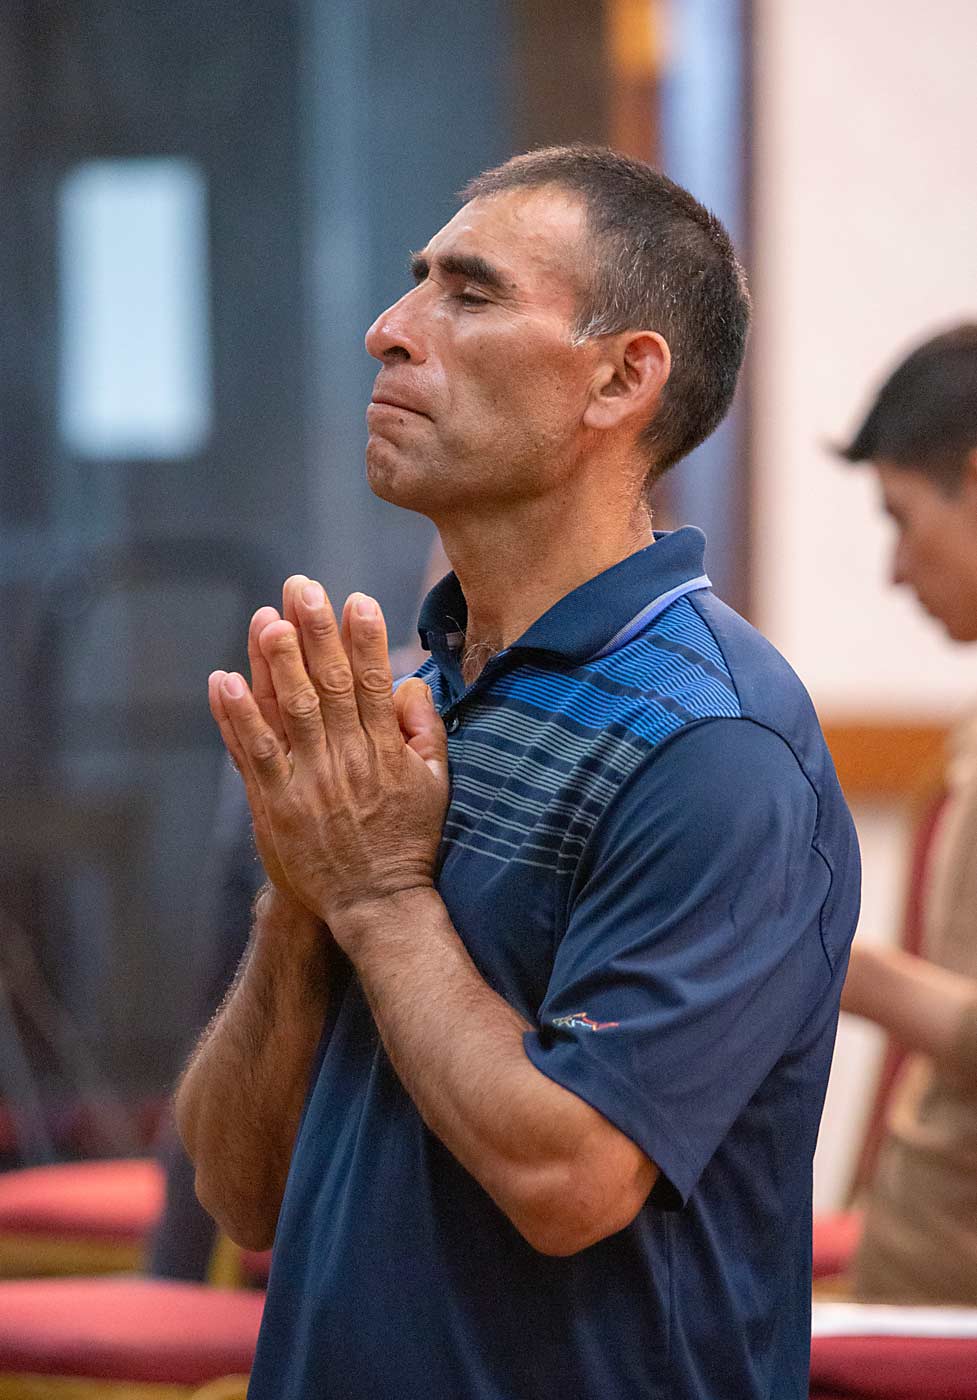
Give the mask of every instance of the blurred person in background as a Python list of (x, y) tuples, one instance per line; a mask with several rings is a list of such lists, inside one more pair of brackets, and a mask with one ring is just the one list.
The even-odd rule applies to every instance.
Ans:
[(700, 531), (652, 532), (647, 485), (706, 437), (730, 406), (750, 319), (745, 279), (725, 230), (691, 195), (648, 167), (599, 148), (560, 148), (519, 157), (473, 181), (461, 211), (412, 259), (416, 285), (370, 327), (366, 346), (380, 364), (368, 417), (367, 475), (376, 494), (435, 522), (454, 570), (427, 596), (419, 623), (432, 657), (394, 691), (382, 617), (373, 599), (353, 593), (338, 624), (319, 584), (299, 574), (286, 582), (281, 610), (259, 609), (249, 631), (251, 677), (213, 673), (212, 712), (244, 779), (269, 881), (234, 991), (189, 1062), (176, 1101), (202, 1199), (242, 1244), (275, 1245), (251, 1399), (646, 1396), (696, 1400), (807, 1400), (810, 1332), (812, 1162), (858, 899), (858, 856), (852, 824), (807, 695), (776, 651), (710, 592)]
[[(858, 1298), (909, 1303), (977, 1303), (977, 717), (976, 713), (956, 728), (949, 755), (946, 804), (940, 816), (924, 894), (924, 958), (891, 948), (855, 945), (841, 1006), (883, 1027), (914, 1055), (899, 1085), (868, 1201), (864, 1233), (855, 1263), (854, 1288)], [(977, 324), (961, 325), (921, 344), (889, 376), (842, 457), (852, 462), (868, 462), (877, 479), (884, 509), (896, 528), (892, 581), (912, 588), (922, 606), (959, 643), (977, 642)]]

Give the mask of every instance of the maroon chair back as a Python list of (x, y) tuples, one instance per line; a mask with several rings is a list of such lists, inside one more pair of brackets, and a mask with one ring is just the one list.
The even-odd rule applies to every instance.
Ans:
[(977, 1339), (955, 1337), (871, 1336), (818, 1336), (812, 1342), (810, 1400), (977, 1400)]

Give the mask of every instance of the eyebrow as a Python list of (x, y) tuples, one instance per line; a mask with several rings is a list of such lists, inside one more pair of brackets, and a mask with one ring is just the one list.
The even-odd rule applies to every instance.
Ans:
[[(498, 269), (478, 254), (448, 253), (435, 258), (435, 267), (446, 275), (463, 278), (487, 289), (502, 293), (513, 289)], [(427, 278), (431, 270), (431, 264), (423, 254), (411, 254), (410, 269), (415, 281), (422, 282)]]

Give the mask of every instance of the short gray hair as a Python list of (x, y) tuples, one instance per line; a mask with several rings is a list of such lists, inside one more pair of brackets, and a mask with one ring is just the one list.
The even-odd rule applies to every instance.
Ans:
[(586, 207), (594, 256), (573, 329), (575, 343), (628, 330), (656, 330), (670, 344), (672, 371), (655, 413), (640, 437), (649, 459), (649, 480), (654, 480), (706, 438), (724, 417), (732, 400), (748, 336), (751, 306), (745, 275), (724, 225), (686, 190), (646, 164), (601, 147), (576, 145), (540, 149), (515, 157), (475, 178), (460, 194), (467, 201), (522, 188), (556, 187), (580, 196)]

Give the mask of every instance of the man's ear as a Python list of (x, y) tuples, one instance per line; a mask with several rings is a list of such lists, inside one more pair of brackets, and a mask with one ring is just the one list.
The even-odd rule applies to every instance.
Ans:
[(670, 374), (671, 358), (669, 346), (660, 333), (647, 331), (628, 332), (606, 338), (591, 387), (591, 392), (583, 421), (589, 427), (601, 430), (614, 429), (633, 417), (644, 426), (652, 417), (658, 400)]

